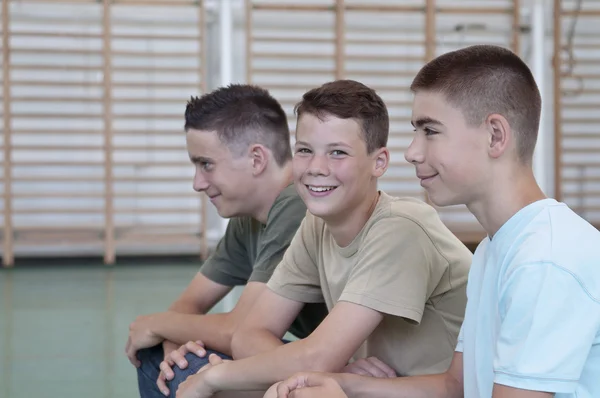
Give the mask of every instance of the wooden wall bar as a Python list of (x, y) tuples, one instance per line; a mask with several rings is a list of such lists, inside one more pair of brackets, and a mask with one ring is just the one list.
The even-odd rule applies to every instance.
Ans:
[(2, 6), (3, 146), (3, 266), (13, 266), (15, 255), (66, 253), (83, 255), (103, 251), (105, 264), (113, 264), (119, 256), (134, 252), (171, 252), (173, 247), (196, 247), (199, 257), (207, 254), (205, 198), (191, 190), (193, 169), (187, 157), (183, 128), (185, 103), (190, 97), (206, 91), (206, 12), (202, 1), (138, 1), (132, 0), (4, 1)]

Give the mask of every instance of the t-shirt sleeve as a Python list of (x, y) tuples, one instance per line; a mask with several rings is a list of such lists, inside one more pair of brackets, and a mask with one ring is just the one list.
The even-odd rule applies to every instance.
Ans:
[(463, 340), (464, 340), (463, 336), (463, 332), (464, 322), (461, 326), (458, 338), (457, 343), (455, 350), (457, 352), (463, 352)]
[(357, 254), (357, 261), (339, 300), (359, 304), (383, 313), (402, 317), (414, 323), (420, 323), (424, 310), (425, 304), (434, 288), (430, 282), (434, 274), (438, 273), (433, 268), (440, 266), (433, 243), (422, 227), (413, 221), (402, 217), (389, 217), (378, 221), (367, 234)]
[(201, 267), (200, 272), (210, 280), (217, 283), (228, 286), (245, 285), (252, 271), (251, 265), (243, 238), (244, 232), (243, 224), (245, 220), (236, 217), (229, 220), (225, 234), (218, 243), (214, 251)]
[(267, 285), (274, 292), (286, 298), (300, 302), (309, 303), (320, 303), (324, 302), (322, 291), (320, 285), (320, 281), (316, 258), (316, 254), (319, 249), (317, 233), (320, 227), (311, 213), (307, 213), (295, 235), (281, 262), (276, 268), (272, 276)]
[(538, 263), (516, 266), (500, 286), (499, 302), (500, 326), (494, 361), (495, 383), (515, 388), (558, 393), (574, 394), (585, 363), (600, 327), (600, 303), (597, 298), (590, 296), (579, 279), (567, 270), (554, 263)]
[(252, 274), (249, 279), (250, 281), (266, 283), (270, 278), (275, 268), (281, 261), (285, 252), (289, 246), (306, 213), (306, 207), (304, 203), (298, 195), (292, 195), (284, 198), (274, 204), (269, 214), (268, 219), (263, 232), (257, 246), (257, 253)]

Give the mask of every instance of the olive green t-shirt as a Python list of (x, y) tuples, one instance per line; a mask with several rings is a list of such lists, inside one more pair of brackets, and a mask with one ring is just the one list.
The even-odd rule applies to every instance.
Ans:
[[(267, 283), (276, 267), (281, 262), (284, 253), (290, 244), (306, 213), (306, 206), (297, 193), (293, 185), (289, 185), (278, 196), (268, 214), (266, 225), (250, 217), (234, 217), (230, 219), (224, 236), (217, 245), (215, 250), (202, 266), (201, 271), (204, 276), (217, 283), (228, 286), (244, 285), (249, 282), (256, 282)], [(305, 338), (316, 328), (328, 313), (325, 304), (306, 304), (290, 328), (290, 332), (299, 338)]]

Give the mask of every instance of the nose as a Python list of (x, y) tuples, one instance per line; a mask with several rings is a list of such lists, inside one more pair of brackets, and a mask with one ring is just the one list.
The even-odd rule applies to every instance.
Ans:
[(199, 167), (196, 168), (194, 179), (193, 182), (193, 189), (198, 192), (202, 192), (207, 190), (210, 184), (209, 184)]
[(422, 146), (418, 137), (414, 137), (411, 143), (405, 152), (405, 158), (409, 163), (416, 164), (420, 164), (424, 162), (424, 152)]
[(314, 154), (311, 159), (308, 165), (307, 172), (310, 175), (314, 176), (323, 175), (325, 176), (329, 174), (328, 170), (329, 168), (327, 156), (323, 156)]

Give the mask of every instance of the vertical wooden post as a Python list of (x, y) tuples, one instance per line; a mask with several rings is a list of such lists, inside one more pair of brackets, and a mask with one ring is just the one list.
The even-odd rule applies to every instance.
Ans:
[(252, 61), (252, 56), (253, 24), (253, 11), (252, 0), (245, 0), (246, 29), (246, 83), (250, 84), (252, 81), (253, 70)]
[[(205, 1), (200, 0), (198, 5), (199, 9), (199, 32), (200, 38), (199, 42), (200, 46), (200, 61), (199, 70), (200, 86), (199, 88), (202, 94), (207, 92), (207, 47), (206, 12)], [(201, 235), (200, 254), (200, 258), (204, 261), (208, 256), (207, 225), (208, 212), (207, 211), (207, 194), (201, 194), (201, 224), (200, 231)]]
[(520, 16), (521, 16), (520, 11), (520, 0), (513, 0), (513, 11), (512, 34), (512, 40), (511, 44), (513, 52), (518, 55), (520, 55), (520, 23), (521, 25)]
[(103, 99), (104, 113), (104, 126), (105, 172), (105, 245), (104, 264), (113, 264), (115, 260), (114, 212), (113, 205), (113, 170), (112, 119), (112, 89), (111, 64), (111, 0), (104, 0), (103, 17), (103, 54), (104, 66), (103, 71), (104, 95)]
[(435, 58), (436, 44), (436, 5), (435, 0), (426, 0), (426, 6), (425, 25), (426, 29), (425, 36), (425, 54), (426, 62), (428, 62)]
[(345, 7), (344, 0), (336, 0), (335, 9), (336, 44), (335, 49), (335, 79), (343, 79), (345, 75), (345, 64), (344, 66), (345, 54)]
[(3, 63), (3, 102), (4, 158), (3, 166), (4, 176), (4, 232), (3, 267), (12, 267), (14, 264), (13, 239), (12, 210), (12, 187), (11, 164), (12, 157), (11, 120), (11, 98), (10, 75), (10, 35), (9, 0), (3, 0), (2, 5), (2, 25), (3, 35), (2, 39)]
[(554, 75), (553, 79), (554, 93), (554, 192), (555, 200), (562, 201), (562, 114), (561, 110), (562, 84), (561, 80), (562, 66), (562, 32), (561, 19), (562, 9), (560, 0), (554, 0), (554, 46), (553, 63)]

